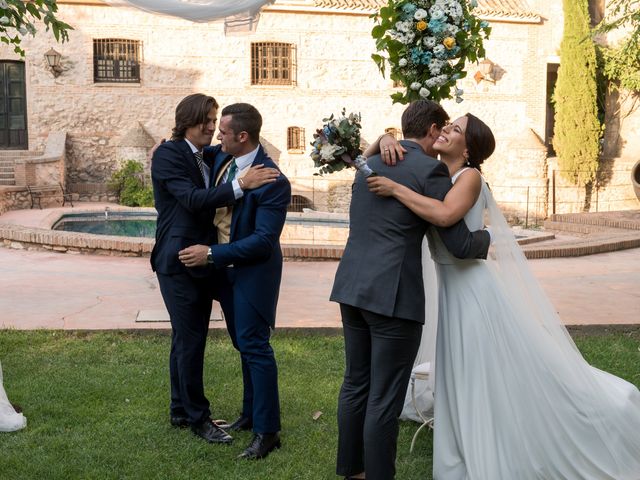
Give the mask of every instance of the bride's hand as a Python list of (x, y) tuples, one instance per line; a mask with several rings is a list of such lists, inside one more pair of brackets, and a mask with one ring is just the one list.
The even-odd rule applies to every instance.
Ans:
[(404, 160), (403, 154), (407, 152), (393, 135), (387, 134), (381, 137), (379, 141), (379, 145), (381, 157), (384, 163), (391, 166), (395, 165), (398, 160)]
[(367, 182), (369, 190), (377, 195), (387, 197), (394, 195), (395, 189), (398, 185), (397, 183), (385, 177), (377, 176), (367, 177)]

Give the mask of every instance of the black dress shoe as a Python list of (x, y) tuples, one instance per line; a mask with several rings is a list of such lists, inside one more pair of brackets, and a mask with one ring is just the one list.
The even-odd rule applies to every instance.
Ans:
[(252, 429), (252, 420), (246, 417), (241, 416), (226, 428), (231, 431), (247, 431)]
[(260, 459), (264, 458), (272, 451), (281, 447), (281, 443), (279, 433), (267, 434), (261, 434), (259, 433), (254, 435), (253, 439), (248, 446), (237, 458), (254, 459)]
[(229, 434), (215, 424), (211, 419), (208, 419), (197, 425), (192, 425), (191, 429), (193, 433), (210, 443), (231, 444), (234, 439)]
[(178, 415), (171, 415), (170, 418), (170, 423), (173, 427), (184, 428), (188, 427), (189, 426), (189, 422), (187, 417), (186, 416)]

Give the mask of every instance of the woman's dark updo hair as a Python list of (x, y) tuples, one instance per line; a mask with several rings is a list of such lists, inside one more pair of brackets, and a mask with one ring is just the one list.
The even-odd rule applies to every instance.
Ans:
[(468, 155), (468, 165), (479, 170), (482, 163), (494, 152), (495, 146), (495, 138), (490, 128), (482, 121), (474, 115), (467, 113), (467, 124), (465, 132), (465, 139)]

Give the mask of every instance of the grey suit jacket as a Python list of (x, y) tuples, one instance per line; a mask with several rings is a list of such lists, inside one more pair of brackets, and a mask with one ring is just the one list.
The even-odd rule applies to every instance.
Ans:
[[(358, 172), (355, 178), (350, 208), (350, 232), (346, 247), (337, 271), (330, 300), (360, 308), (386, 316), (424, 323), (425, 303), (421, 259), (421, 243), (429, 224), (392, 197), (380, 197), (370, 192), (364, 176)], [(392, 168), (384, 164), (379, 155), (370, 158), (368, 164), (375, 172), (404, 185), (424, 195), (442, 200), (451, 187), (451, 181), (446, 166), (426, 155), (417, 143), (409, 141), (400, 141), (407, 151), (404, 160)], [(486, 258), (490, 242), (489, 234), (485, 231), (470, 232), (462, 220), (451, 227), (439, 229), (440, 236), (451, 253), (459, 258)]]

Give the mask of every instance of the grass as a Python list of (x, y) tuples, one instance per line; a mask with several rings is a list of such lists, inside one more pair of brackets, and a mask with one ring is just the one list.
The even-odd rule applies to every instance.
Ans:
[[(11, 400), (23, 407), (29, 423), (26, 430), (0, 435), (0, 478), (4, 480), (97, 479), (333, 479), (336, 443), (336, 400), (343, 370), (343, 346), (341, 336), (305, 336), (301, 334), (276, 335), (273, 342), (279, 362), (283, 433), (283, 448), (263, 461), (250, 463), (235, 459), (252, 435), (245, 432), (236, 435), (233, 446), (209, 445), (193, 436), (189, 431), (171, 428), (168, 421), (168, 353), (170, 337), (161, 333), (82, 333), (51, 331), (28, 332), (0, 330), (0, 357), (5, 375), (5, 387)], [(241, 398), (241, 380), (238, 355), (221, 331), (209, 339), (206, 361), (205, 382), (214, 417), (232, 419), (238, 414)], [(591, 363), (640, 386), (640, 331), (630, 333), (607, 332), (586, 336), (576, 335), (576, 342)], [(409, 453), (410, 440), (418, 425), (402, 422), (398, 448), (397, 479), (430, 479), (432, 439), (430, 432), (420, 434), (413, 454)], [(313, 420), (313, 413), (322, 411), (318, 420)]]

